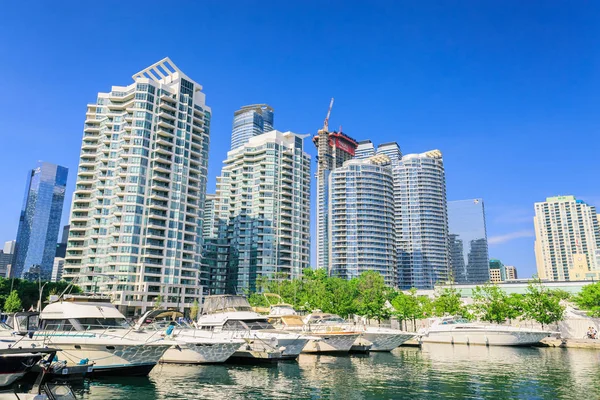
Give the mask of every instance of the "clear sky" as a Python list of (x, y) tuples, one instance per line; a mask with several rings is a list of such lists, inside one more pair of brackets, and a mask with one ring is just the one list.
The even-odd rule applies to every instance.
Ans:
[[(448, 200), (484, 198), (491, 256), (517, 266), (522, 277), (536, 272), (533, 248), (533, 203), (554, 195), (569, 193), (600, 207), (600, 188), (598, 183), (600, 78), (600, 1), (367, 1), (207, 1), (180, 2), (128, 1), (28, 1), (4, 2), (0, 16), (0, 241), (15, 239), (27, 171), (40, 159), (69, 167), (69, 199), (65, 205), (65, 224), (73, 191), (87, 103), (94, 102), (97, 92), (133, 82), (130, 76), (168, 55), (189, 77), (202, 84), (213, 113), (208, 191), (212, 190), (229, 146), (233, 111), (243, 105), (266, 102), (275, 107), (275, 126), (279, 130), (313, 134), (321, 127), (331, 96), (336, 98), (330, 126), (342, 125), (346, 133), (358, 140), (371, 139), (376, 143), (397, 140), (405, 154), (438, 148), (445, 154)], [(313, 145), (307, 140), (305, 145), (314, 156)]]

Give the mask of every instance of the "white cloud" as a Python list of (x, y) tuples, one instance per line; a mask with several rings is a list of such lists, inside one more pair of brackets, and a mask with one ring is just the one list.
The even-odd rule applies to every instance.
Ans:
[(530, 230), (521, 230), (519, 231), (513, 232), (501, 235), (494, 236), (488, 237), (488, 244), (493, 245), (502, 244), (516, 239), (530, 237), (534, 237), (535, 233)]

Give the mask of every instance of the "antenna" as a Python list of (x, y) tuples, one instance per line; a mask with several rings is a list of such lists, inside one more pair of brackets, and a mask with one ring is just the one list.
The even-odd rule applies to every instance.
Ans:
[(331, 98), (330, 104), (329, 107), (326, 118), (325, 117), (324, 123), (323, 130), (327, 132), (328, 132), (329, 123), (329, 119), (332, 108), (334, 102), (334, 98)]

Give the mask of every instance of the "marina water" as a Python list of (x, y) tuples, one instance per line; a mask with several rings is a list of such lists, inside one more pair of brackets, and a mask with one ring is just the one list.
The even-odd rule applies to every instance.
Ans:
[(433, 344), (424, 344), (423, 348), (405, 347), (397, 348), (391, 353), (345, 356), (301, 355), (297, 361), (261, 366), (219, 365), (192, 366), (176, 365), (158, 365), (147, 378), (105, 378), (88, 381), (75, 388), (79, 398), (91, 400), (120, 399), (134, 400), (167, 399), (312, 399), (327, 398), (348, 400), (353, 399), (600, 399), (600, 352), (586, 349), (492, 347)]

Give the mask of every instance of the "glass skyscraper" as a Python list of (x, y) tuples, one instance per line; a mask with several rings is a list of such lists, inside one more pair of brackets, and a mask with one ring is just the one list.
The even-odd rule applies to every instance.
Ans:
[(133, 82), (126, 86), (113, 86), (111, 91), (98, 94), (95, 104), (88, 104), (72, 210), (63, 279), (69, 280), (79, 277), (77, 284), (85, 291), (97, 290), (111, 296), (113, 303), (128, 315), (141, 314), (158, 299), (165, 308), (188, 309), (194, 301), (202, 301), (200, 278), (203, 215), (206, 190), (211, 109), (206, 104), (202, 86), (184, 74), (168, 57), (133, 75)]
[(453, 280), (459, 284), (475, 284), (484, 283), (490, 281), (488, 247), (486, 229), (484, 204), (482, 199), (451, 201), (447, 203), (448, 209), (449, 242), (451, 271)]
[(419, 154), (404, 155), (394, 170), (396, 229), (398, 260), (398, 286), (403, 289), (414, 287), (418, 289), (430, 289), (437, 283), (447, 282), (449, 275), (448, 225), (445, 175), (442, 154), (438, 149)]
[(234, 113), (231, 141), (231, 151), (248, 142), (250, 138), (273, 130), (274, 114), (273, 108), (266, 104), (256, 104), (244, 106)]
[(366, 159), (355, 159), (345, 162), (343, 166), (332, 171), (329, 176), (330, 199), (329, 218), (331, 229), (329, 245), (330, 275), (348, 279), (358, 277), (362, 272), (371, 270), (381, 273), (387, 285), (396, 286), (396, 251), (394, 219), (394, 190), (392, 170), (390, 160), (386, 155), (379, 155)]
[(61, 219), (67, 181), (68, 169), (61, 166), (45, 162), (40, 162), (37, 167), (28, 173), (24, 202), (20, 217), (16, 242), (14, 259), (11, 270), (11, 277), (31, 279), (37, 279), (38, 275), (43, 280), (50, 280), (55, 254)]

